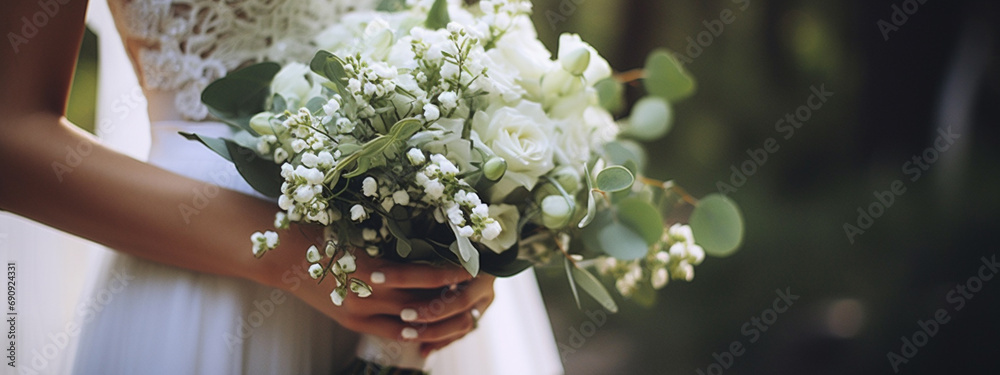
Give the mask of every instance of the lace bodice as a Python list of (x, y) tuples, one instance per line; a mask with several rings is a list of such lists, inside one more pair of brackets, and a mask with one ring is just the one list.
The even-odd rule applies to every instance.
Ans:
[(310, 40), (326, 26), (337, 21), (340, 15), (355, 9), (373, 9), (375, 0), (108, 0), (117, 26), (138, 74), (140, 83), (147, 92), (160, 91), (172, 93), (177, 112), (186, 120), (204, 120), (209, 113), (200, 100), (200, 93), (209, 83), (242, 66), (261, 61), (275, 61), (281, 63), (292, 61), (307, 62), (316, 49)]

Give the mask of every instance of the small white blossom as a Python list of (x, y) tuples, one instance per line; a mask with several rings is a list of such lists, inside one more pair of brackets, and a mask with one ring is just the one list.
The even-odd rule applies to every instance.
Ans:
[(429, 103), (423, 106), (423, 110), (424, 110), (423, 114), (426, 120), (433, 121), (437, 120), (440, 116), (440, 111), (437, 106)]
[(277, 163), (281, 163), (287, 160), (288, 156), (289, 156), (287, 152), (284, 148), (279, 147), (275, 149), (273, 157), (275, 162)]
[(275, 216), (274, 224), (275, 228), (280, 229), (287, 229), (289, 225), (289, 220), (287, 214), (284, 212), (277, 212)]
[(376, 197), (378, 188), (376, 180), (372, 177), (369, 176), (364, 179), (362, 183), (362, 191), (364, 196), (371, 197)]
[(405, 206), (409, 204), (410, 198), (408, 193), (404, 190), (397, 190), (392, 195), (392, 200), (397, 204)]
[(457, 107), (458, 96), (455, 92), (451, 91), (445, 91), (438, 96), (438, 100), (440, 103), (442, 109), (449, 110), (453, 109)]
[(490, 219), (492, 220), (487, 223), (485, 227), (482, 231), (482, 235), (483, 239), (488, 240), (493, 240), (497, 238), (500, 234), (502, 230), (501, 224), (495, 220)]
[(311, 245), (313, 246), (310, 246), (306, 253), (306, 260), (311, 263), (315, 263), (319, 261), (321, 259), (321, 255), (318, 249), (315, 245)]
[(352, 206), (350, 212), (351, 210), (351, 221), (360, 221), (368, 218), (368, 212), (363, 206), (355, 204), (357, 205)]
[(471, 237), (474, 233), (474, 231), (472, 227), (468, 226), (463, 226), (458, 228), (458, 234), (463, 237)]
[(669, 278), (668, 271), (664, 268), (659, 268), (653, 273), (651, 281), (652, 285), (655, 289), (660, 289), (667, 284)]
[(343, 272), (348, 273), (354, 272), (356, 269), (356, 265), (355, 258), (350, 252), (345, 252), (343, 256), (337, 261), (338, 266)]
[(407, 153), (407, 158), (409, 159), (410, 163), (416, 166), (422, 165), (426, 160), (425, 156), (421, 150), (416, 148), (410, 148)]
[(365, 241), (373, 241), (377, 238), (378, 234), (374, 229), (368, 228), (364, 228), (362, 231), (362, 236)]
[(308, 145), (304, 140), (300, 139), (296, 139), (291, 142), (291, 146), (292, 148), (295, 153), (299, 153), (306, 149)]

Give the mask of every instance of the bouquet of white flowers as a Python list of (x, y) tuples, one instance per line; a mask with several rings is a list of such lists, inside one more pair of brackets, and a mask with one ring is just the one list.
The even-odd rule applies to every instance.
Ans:
[[(530, 20), (530, 2), (514, 0), (481, 0), (475, 6), (429, 0), (425, 1), (387, 1), (376, 11), (350, 13), (314, 38), (319, 51), (309, 63), (260, 63), (235, 72), (205, 88), (202, 99), (214, 116), (240, 129), (231, 140), (187, 134), (233, 162), (246, 181), (262, 194), (277, 199), (276, 228), (286, 228), (290, 222), (316, 223), (329, 229), (328, 243), (306, 250), (312, 278), (334, 277), (332, 301), (339, 306), (349, 292), (363, 297), (373, 293), (371, 287), (353, 276), (355, 256), (382, 256), (404, 261), (455, 262), (474, 275), (480, 272), (509, 277), (533, 265), (562, 260), (575, 297), (578, 286), (613, 312), (618, 307), (599, 279), (585, 269), (590, 265), (611, 278), (622, 295), (647, 298), (670, 279), (690, 280), (706, 253), (724, 256), (738, 247), (742, 237), (742, 219), (733, 202), (717, 194), (698, 201), (670, 182), (656, 181), (642, 175), (646, 155), (636, 140), (652, 140), (668, 132), (671, 115), (669, 103), (693, 93), (694, 82), (667, 52), (653, 52), (645, 68), (614, 77), (608, 63), (576, 34), (561, 35), (556, 60), (538, 40)], [(635, 103), (628, 118), (616, 121), (611, 112), (620, 110), (628, 81), (641, 81), (649, 95)], [(253, 252), (258, 258), (277, 245), (277, 235), (270, 231), (252, 235)], [(685, 205), (695, 206), (688, 225), (665, 223), (665, 213)]]

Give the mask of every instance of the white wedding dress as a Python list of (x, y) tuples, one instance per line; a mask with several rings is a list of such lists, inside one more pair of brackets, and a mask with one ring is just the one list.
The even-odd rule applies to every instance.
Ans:
[[(113, 253), (99, 272), (87, 300), (97, 302), (92, 314), (84, 316), (72, 372), (80, 374), (331, 374), (354, 358), (357, 336), (288, 294), (243, 280), (198, 273)], [(314, 51), (304, 40), (351, 9), (372, 7), (369, 1), (329, 0), (107, 0), (128, 50), (148, 105), (151, 135), (148, 162), (161, 168), (253, 195), (230, 164), (197, 143), (185, 140), (176, 132), (185, 131), (215, 136), (231, 134), (228, 125), (205, 120), (208, 112), (199, 102), (199, 93), (208, 83), (245, 64), (263, 60), (283, 62), (308, 59)], [(496, 299), (473, 333), (428, 358), (426, 369), (436, 375), (463, 374), (559, 374), (563, 372), (550, 326), (533, 273), (529, 271), (508, 279), (498, 279), (495, 284)], [(132, 72), (127, 66), (107, 67), (115, 61), (107, 46), (101, 46), (102, 89)], [(118, 37), (108, 38), (115, 30), (104, 22), (101, 43), (118, 43)], [(91, 14), (100, 24), (100, 15)]]

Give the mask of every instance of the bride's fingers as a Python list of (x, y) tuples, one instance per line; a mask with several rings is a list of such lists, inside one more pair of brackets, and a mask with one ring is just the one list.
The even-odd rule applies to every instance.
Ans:
[(370, 316), (372, 317), (349, 319), (344, 326), (352, 330), (372, 334), (389, 339), (419, 342), (439, 342), (463, 336), (474, 328), (475, 322), (471, 315), (458, 315), (442, 321), (427, 324), (402, 322), (397, 316), (383, 315)]
[(438, 266), (412, 263), (406, 264), (389, 261), (374, 259), (370, 263), (360, 267), (355, 276), (367, 282), (374, 287), (380, 285), (397, 288), (413, 288), (432, 289), (460, 283), (473, 279), (471, 275), (462, 268), (450, 265), (444, 266)]
[(398, 316), (403, 322), (432, 323), (437, 322), (468, 311), (474, 306), (485, 301), (489, 302), (493, 299), (492, 277), (481, 277), (464, 284), (457, 284), (453, 289), (448, 287), (429, 290), (378, 288), (374, 290), (371, 296), (364, 298), (360, 298), (355, 295), (349, 295), (341, 307), (351, 314), (364, 316), (381, 314)]
[(420, 349), (422, 357), (426, 357), (433, 352), (441, 349), (463, 338), (476, 329), (479, 321), (482, 316), (482, 312), (485, 311), (492, 302), (492, 298), (480, 300), (472, 309), (465, 312), (471, 316), (473, 321), (474, 326), (472, 331), (466, 332), (458, 336), (453, 336), (441, 341), (431, 342), (426, 342), (422, 344)]

